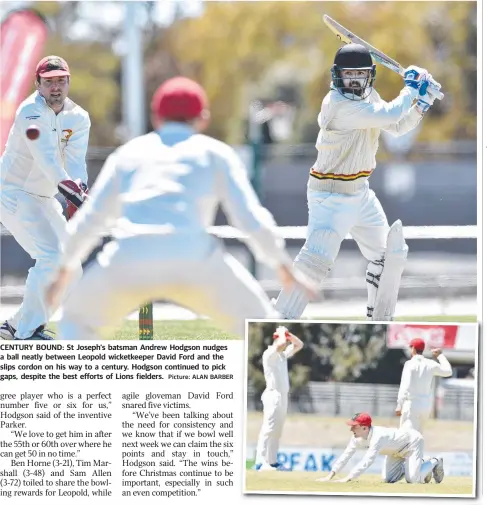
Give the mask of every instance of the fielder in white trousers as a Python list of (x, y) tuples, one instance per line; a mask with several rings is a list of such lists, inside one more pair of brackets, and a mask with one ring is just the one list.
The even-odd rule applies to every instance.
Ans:
[[(61, 111), (55, 112), (49, 104), (49, 92), (58, 91), (60, 85), (66, 94), (70, 83), (59, 84), (44, 80), (51, 77), (39, 77), (38, 90), (26, 99), (19, 107), (6, 144), (5, 151), (0, 159), (1, 188), (0, 199), (1, 221), (18, 243), (36, 263), (29, 270), (26, 281), (23, 301), (17, 313), (3, 324), (0, 330), (0, 338), (30, 339), (36, 336), (43, 337), (43, 328), (48, 322), (55, 308), (47, 305), (44, 294), (54, 277), (63, 254), (63, 245), (67, 236), (66, 224), (61, 205), (55, 197), (61, 183), (76, 180), (87, 184), (86, 155), (91, 123), (87, 112), (68, 98), (63, 99)], [(73, 263), (72, 287), (82, 274), (81, 262)], [(36, 126), (40, 132), (39, 139), (29, 140), (25, 134), (29, 126)]]
[(292, 261), (285, 251), (285, 242), (274, 233), (275, 222), (271, 215), (260, 203), (248, 179), (244, 165), (231, 147), (200, 132), (205, 128), (206, 96), (199, 84), (184, 78), (174, 78), (161, 85), (152, 102), (155, 131), (132, 140), (120, 148), (108, 158), (95, 183), (89, 199), (69, 223), (67, 241), (57, 277), (46, 294), (50, 303), (54, 303), (59, 291), (69, 279), (71, 267), (87, 256), (101, 235), (110, 233), (116, 239), (106, 245), (95, 263), (87, 269), (76, 289), (66, 300), (59, 328), (62, 339), (92, 339), (109, 336), (129, 312), (150, 301), (164, 299), (178, 303), (198, 313), (210, 316), (226, 330), (241, 337), (245, 336), (245, 318), (264, 318), (278, 315), (259, 284), (245, 268), (223, 251), (219, 241), (205, 231), (213, 222), (217, 209), (220, 204), (229, 220), (248, 236), (249, 244), (257, 258), (277, 270), (283, 282), (292, 285), (297, 280), (292, 271)]
[(438, 484), (443, 480), (444, 475), (443, 462), (441, 458), (432, 458), (426, 462), (423, 458), (424, 448), (424, 438), (418, 431), (411, 429), (398, 429), (373, 426), (371, 417), (365, 413), (360, 413), (353, 416), (351, 420), (347, 422), (351, 427), (352, 437), (344, 452), (333, 464), (330, 474), (318, 481), (331, 481), (345, 466), (357, 450), (365, 449), (366, 453), (360, 462), (355, 465), (345, 478), (334, 481), (343, 483), (355, 480), (370, 467), (378, 455), (385, 455), (382, 476), (385, 483), (394, 483), (404, 478), (409, 483), (418, 483), (425, 484), (430, 482), (432, 476)]
[[(38, 327), (47, 323), (52, 313), (46, 302), (43, 294), (52, 280), (62, 256), (63, 244), (67, 238), (66, 223), (61, 204), (54, 198), (48, 198), (19, 191), (3, 191), (1, 202), (1, 215), (2, 223), (12, 234), (18, 243), (35, 261), (35, 265), (29, 269), (25, 285), (24, 297), (21, 306), (9, 321), (10, 325), (16, 329), (15, 335), (17, 339), (29, 338)], [(82, 274), (81, 263), (73, 270), (72, 286), (80, 279)]]
[(110, 338), (128, 314), (147, 302), (154, 300), (170, 300), (199, 314), (208, 316), (220, 327), (233, 335), (245, 336), (245, 317), (268, 318), (278, 315), (259, 284), (242, 264), (224, 250), (218, 240), (202, 233), (196, 237), (148, 235), (123, 239), (106, 245), (96, 260), (86, 270), (82, 279), (63, 305), (63, 313), (59, 326), (60, 338), (72, 340), (104, 338)]
[(435, 377), (449, 377), (453, 374), (451, 365), (440, 349), (432, 349), (432, 354), (437, 360), (424, 358), (423, 353), (426, 343), (421, 339), (414, 339), (410, 342), (411, 358), (404, 364), (398, 396), (396, 411), (396, 415), (400, 416), (400, 427), (411, 428), (423, 433), (425, 422), (430, 418), (434, 399), (434, 383)]
[(303, 343), (299, 338), (292, 334), (284, 327), (278, 327), (273, 336), (274, 342), (264, 351), (262, 359), (266, 388), (262, 394), (261, 398), (263, 406), (263, 420), (257, 444), (255, 463), (255, 469), (260, 471), (280, 469), (277, 461), (279, 444), (286, 418), (288, 406), (289, 383), (288, 366), (288, 360), (303, 348)]

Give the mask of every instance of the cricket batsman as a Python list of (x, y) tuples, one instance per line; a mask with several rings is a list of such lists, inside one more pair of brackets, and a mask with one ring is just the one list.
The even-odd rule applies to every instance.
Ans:
[[(402, 274), (408, 253), (408, 247), (404, 240), (401, 220), (389, 225), (382, 207), (368, 181), (376, 166), (376, 156), (380, 134), (383, 130), (399, 137), (417, 126), (435, 100), (429, 91), (431, 82), (439, 86), (424, 69), (412, 65), (405, 71), (404, 86), (397, 98), (390, 102), (384, 102), (374, 88), (376, 69), (369, 51), (359, 44), (347, 44), (337, 51), (331, 71), (331, 89), (324, 99), (318, 119), (320, 129), (316, 143), (317, 159), (310, 172), (307, 193), (309, 217), (306, 241), (294, 262), (295, 269), (306, 273), (320, 284), (330, 271), (345, 237), (350, 233), (367, 261), (366, 279), (368, 293), (367, 319), (384, 321), (393, 319)], [(309, 301), (305, 293), (296, 287), (293, 291), (281, 292), (276, 302), (276, 309), (288, 319), (299, 319)]]
[[(0, 195), (1, 221), (20, 245), (35, 261), (35, 266), (29, 269), (23, 302), (16, 314), (0, 327), (0, 337), (4, 339), (37, 340), (51, 339), (44, 328), (56, 306), (47, 307), (44, 294), (61, 259), (66, 231), (66, 222), (61, 204), (54, 197), (59, 191), (66, 199), (68, 217), (72, 216), (86, 197), (87, 185), (86, 155), (91, 124), (88, 113), (67, 97), (70, 84), (70, 70), (65, 60), (57, 56), (48, 56), (40, 61), (36, 67), (35, 80), (36, 91), (19, 106), (0, 163), (1, 191)], [(81, 263), (75, 260), (72, 264), (72, 282), (81, 277)], [(36, 134), (28, 138), (26, 134), (28, 129)]]
[(356, 479), (369, 468), (379, 454), (385, 455), (382, 478), (384, 482), (389, 483), (399, 482), (404, 476), (408, 483), (418, 483), (425, 484), (430, 482), (432, 475), (436, 483), (440, 483), (444, 477), (443, 458), (432, 458), (427, 461), (423, 461), (424, 440), (422, 435), (417, 431), (411, 428), (407, 429), (403, 428), (399, 429), (373, 426), (371, 416), (366, 413), (357, 413), (347, 423), (351, 428), (353, 435), (345, 451), (335, 462), (330, 473), (325, 478), (317, 479), (319, 481), (330, 481), (340, 472), (357, 450), (367, 449), (363, 459), (351, 470), (347, 476), (334, 482), (345, 483)]
[(266, 388), (261, 397), (263, 405), (263, 421), (257, 444), (255, 469), (260, 471), (273, 470), (279, 470), (277, 459), (279, 443), (284, 425), (287, 412), (289, 387), (288, 360), (303, 348), (303, 342), (297, 337), (289, 332), (286, 327), (277, 327), (273, 337), (273, 342), (264, 352), (262, 358)]
[(235, 152), (227, 145), (202, 133), (210, 122), (206, 93), (199, 84), (187, 78), (177, 77), (162, 84), (153, 96), (152, 111), (153, 132), (133, 139), (109, 156), (94, 185), (90, 198), (69, 224), (68, 235), (56, 278), (47, 293), (48, 304), (56, 305), (59, 294), (72, 276), (73, 268), (85, 259), (101, 235), (109, 232), (116, 239), (105, 246), (96, 263), (91, 265), (63, 307), (63, 317), (59, 325), (62, 339), (93, 339), (105, 336), (131, 311), (152, 300), (169, 300), (211, 317), (221, 326), (232, 333), (244, 336), (245, 317), (266, 318), (275, 314), (274, 308), (259, 284), (241, 264), (223, 250), (219, 240), (207, 233), (207, 227), (212, 225), (219, 203), (233, 223), (249, 237), (250, 245), (257, 257), (276, 269), (284, 287), (291, 288), (297, 280), (292, 271), (292, 262), (284, 248), (284, 241), (274, 235), (275, 222), (269, 212), (261, 206), (248, 180), (244, 166)]
[(453, 374), (451, 365), (440, 349), (436, 348), (431, 350), (433, 357), (439, 361), (428, 359), (423, 356), (425, 345), (424, 339), (416, 338), (409, 343), (411, 359), (404, 364), (398, 396), (396, 411), (396, 416), (400, 416), (400, 427), (411, 427), (423, 434), (424, 423), (429, 419), (434, 398), (433, 394), (434, 376), (449, 377)]

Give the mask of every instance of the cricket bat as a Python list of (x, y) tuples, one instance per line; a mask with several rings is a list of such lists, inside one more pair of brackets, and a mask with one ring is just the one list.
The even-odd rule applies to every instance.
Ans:
[[(359, 44), (367, 48), (375, 61), (390, 69), (404, 78), (405, 69), (397, 62), (382, 52), (375, 48), (359, 37), (345, 28), (328, 15), (323, 15), (323, 21), (336, 36), (340, 41), (346, 44), (354, 43)], [(444, 94), (440, 92), (440, 87), (431, 84), (431, 94), (436, 98), (440, 100), (444, 99)]]

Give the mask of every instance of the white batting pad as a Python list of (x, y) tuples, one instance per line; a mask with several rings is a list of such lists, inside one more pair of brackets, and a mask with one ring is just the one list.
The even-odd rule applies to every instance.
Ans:
[(399, 291), (401, 277), (404, 269), (408, 252), (408, 247), (404, 240), (402, 222), (398, 220), (393, 223), (390, 229), (388, 236), (384, 262), (384, 268), (381, 275), (373, 312), (372, 320), (379, 321), (389, 321), (393, 319)]

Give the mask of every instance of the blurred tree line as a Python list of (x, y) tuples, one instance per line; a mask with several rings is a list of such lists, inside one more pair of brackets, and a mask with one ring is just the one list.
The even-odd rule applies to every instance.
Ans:
[[(141, 2), (149, 15), (144, 32), (146, 100), (147, 108), (153, 92), (162, 81), (177, 74), (187, 75), (201, 82), (208, 92), (213, 118), (210, 134), (232, 143), (243, 143), (248, 105), (252, 99), (271, 100), (290, 99), (298, 106), (291, 142), (314, 142), (317, 134), (316, 118), (330, 82), (330, 69), (334, 55), (340, 44), (322, 22), (322, 15), (326, 13), (405, 66), (412, 64), (427, 68), (443, 86), (447, 98), (435, 104), (423, 126), (419, 139), (425, 141), (443, 141), (476, 138), (476, 81), (477, 11), (475, 2), (261, 2), (205, 2), (203, 15), (198, 18), (177, 17), (169, 27), (162, 28), (150, 20), (151, 2)], [(113, 51), (113, 43), (121, 31), (105, 29), (99, 22), (85, 41), (69, 39), (70, 28), (80, 16), (80, 2), (37, 2), (35, 8), (50, 18), (53, 29), (45, 52), (66, 57), (72, 71), (71, 97), (90, 112), (93, 124), (91, 146), (112, 146), (120, 142), (116, 132), (121, 122), (120, 57)], [(385, 100), (393, 99), (402, 87), (402, 78), (378, 64), (377, 89)]]
[[(304, 342), (304, 348), (288, 361), (291, 389), (292, 393), (305, 387), (309, 381), (324, 381), (392, 384), (399, 384), (403, 365), (407, 358), (402, 349), (388, 349), (386, 343), (387, 326), (380, 324), (335, 324), (311, 322), (307, 323), (292, 323), (285, 326), (294, 334)], [(272, 344), (272, 336), (276, 328), (276, 323), (250, 323), (248, 337), (248, 380), (259, 397), (265, 387), (262, 363), (262, 354), (268, 346)]]

